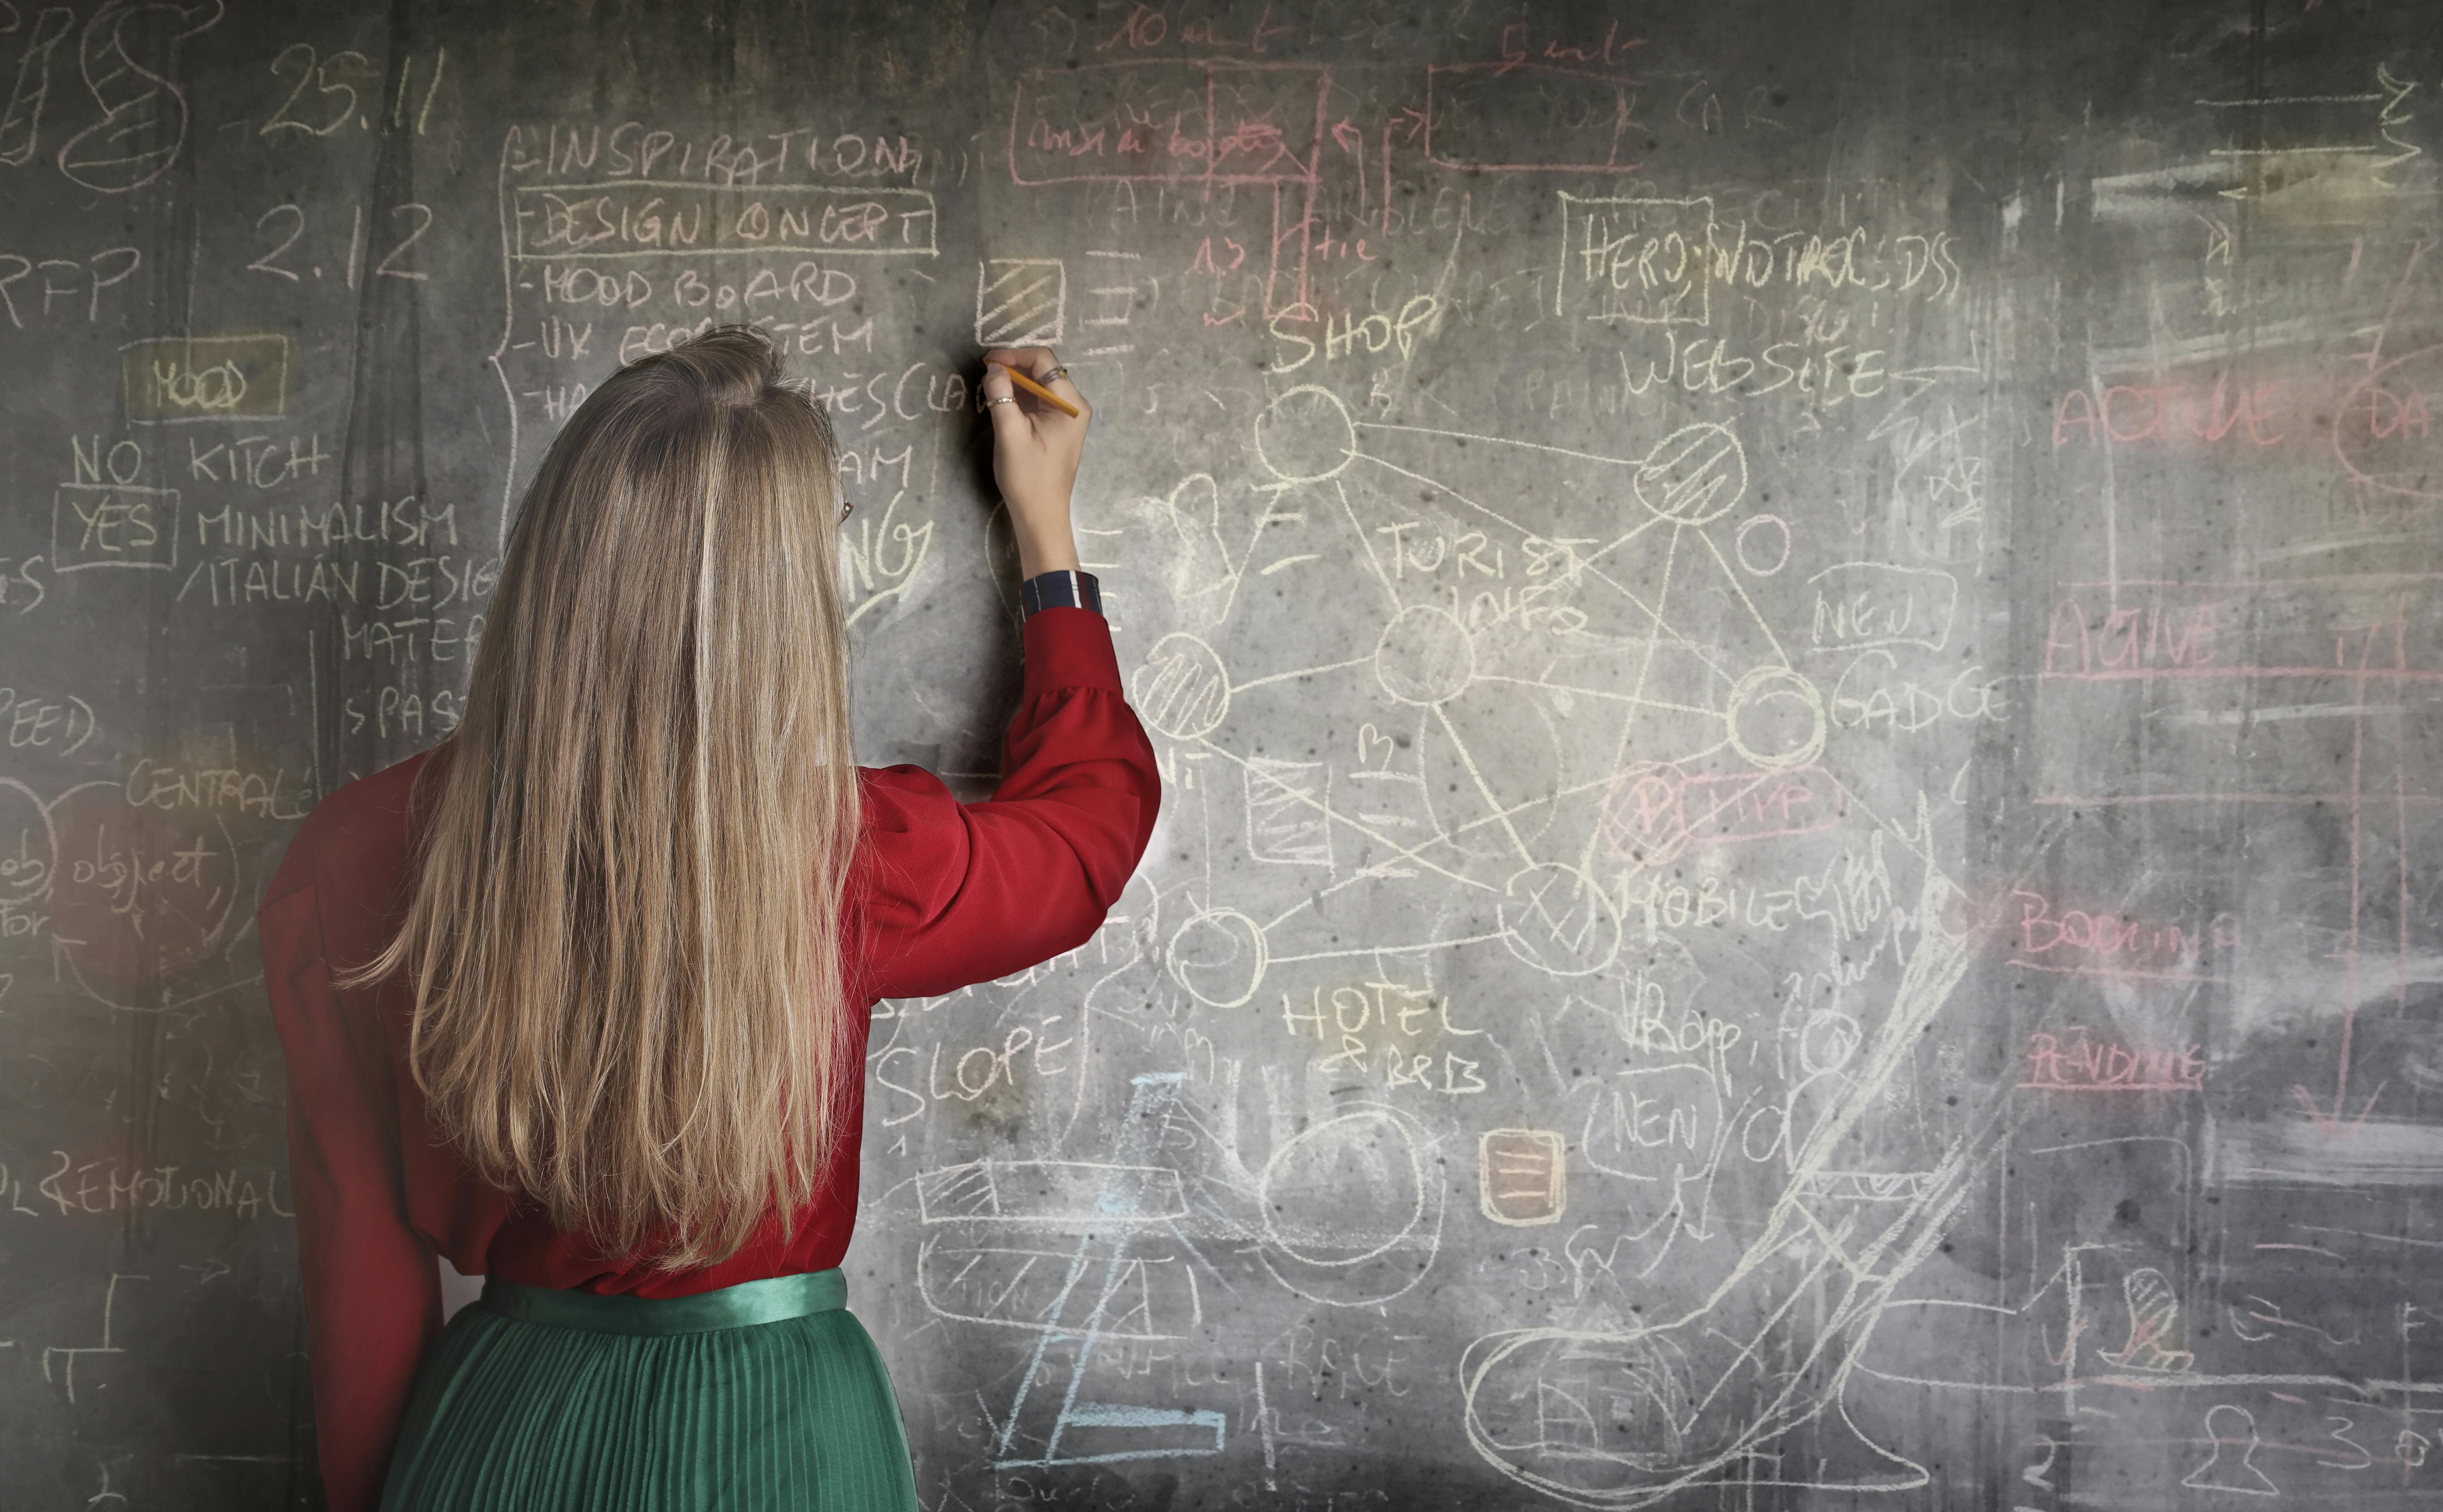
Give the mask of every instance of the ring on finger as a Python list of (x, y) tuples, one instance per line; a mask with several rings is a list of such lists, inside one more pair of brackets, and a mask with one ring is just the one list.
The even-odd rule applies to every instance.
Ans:
[(1015, 395), (1004, 395), (998, 397), (990, 398), (986, 401), (985, 409), (995, 405), (1015, 403)]
[(1059, 365), (1044, 373), (1038, 381), (1049, 383), (1069, 376), (1069, 369), (1064, 365)]

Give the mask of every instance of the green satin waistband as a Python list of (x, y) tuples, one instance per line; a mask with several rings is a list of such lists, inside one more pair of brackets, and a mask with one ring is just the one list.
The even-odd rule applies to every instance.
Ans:
[(775, 1322), (846, 1307), (846, 1283), (841, 1269), (760, 1279), (682, 1298), (652, 1299), (521, 1285), (487, 1277), (480, 1303), (490, 1311), (525, 1322), (630, 1336), (650, 1336), (701, 1333)]

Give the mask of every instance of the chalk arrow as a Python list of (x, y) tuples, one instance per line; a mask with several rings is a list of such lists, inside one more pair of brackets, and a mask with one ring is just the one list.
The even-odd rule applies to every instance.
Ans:
[(2355, 1115), (2349, 1114), (2346, 1105), (2347, 1098), (2345, 1086), (2337, 1090), (2331, 1112), (2326, 1112), (2304, 1085), (2294, 1084), (2291, 1090), (2294, 1099), (2309, 1116), (2318, 1129), (2329, 1139), (2338, 1140), (2355, 1138), (2386, 1084), (2381, 1084), (2367, 1095)]

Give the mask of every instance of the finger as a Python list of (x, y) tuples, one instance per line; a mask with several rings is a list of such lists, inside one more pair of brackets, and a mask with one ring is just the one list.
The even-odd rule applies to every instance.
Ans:
[(1052, 350), (1046, 347), (1027, 347), (1023, 348), (994, 348), (985, 354), (985, 361), (1011, 367), (1039, 380), (1059, 364)]
[(1017, 398), (1015, 388), (1002, 365), (988, 362), (980, 387), (983, 395), (983, 406), (997, 433), (1011, 438), (1021, 436), (1031, 430), (1031, 422), (1021, 410), (1023, 401)]
[(1081, 418), (1091, 418), (1092, 410), (1066, 366), (1058, 362), (1056, 356), (1051, 367), (1045, 370), (1039, 379), (1053, 392), (1079, 408)]
[(988, 379), (1005, 385), (1000, 392), (1016, 393), (1018, 405), (1004, 408), (1019, 408), (1035, 413), (1047, 408), (1034, 395), (1011, 384), (1004, 373), (1015, 372), (1033, 376), (1036, 370), (1032, 358), (1032, 349), (994, 348), (984, 354)]
[(1022, 369), (1010, 369), (1007, 373), (1015, 385), (1019, 405), (1040, 425), (1049, 422), (1056, 412), (1068, 420), (1081, 420), (1084, 413), (1082, 406), (1059, 395), (1056, 390), (1033, 378)]
[[(1078, 409), (1080, 420), (1091, 416), (1091, 407), (1053, 350), (1045, 347), (994, 349), (985, 355), (987, 361), (1016, 368)], [(1039, 413), (1046, 408), (1021, 394), (1020, 403)]]

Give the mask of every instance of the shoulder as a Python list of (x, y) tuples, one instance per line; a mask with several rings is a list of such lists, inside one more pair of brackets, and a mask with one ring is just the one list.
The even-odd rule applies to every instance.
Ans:
[(901, 854), (919, 854), (948, 841), (964, 841), (965, 828), (962, 805), (939, 777), (918, 766), (905, 765), (887, 768), (859, 768), (861, 858), (870, 852), (878, 860)]
[(385, 895), (412, 851), (413, 801), (418, 778), (436, 751), (426, 751), (334, 791), (314, 807), (294, 835), (263, 902), (266, 910), (306, 889), (350, 894), (370, 884)]
[(919, 766), (900, 765), (887, 768), (858, 768), (863, 827), (869, 835), (898, 833), (937, 824), (954, 816), (957, 801), (941, 779)]
[(944, 892), (964, 872), (970, 841), (964, 807), (938, 776), (919, 767), (860, 768), (861, 833), (854, 859), (853, 892), (873, 922), (910, 923), (936, 911)]

